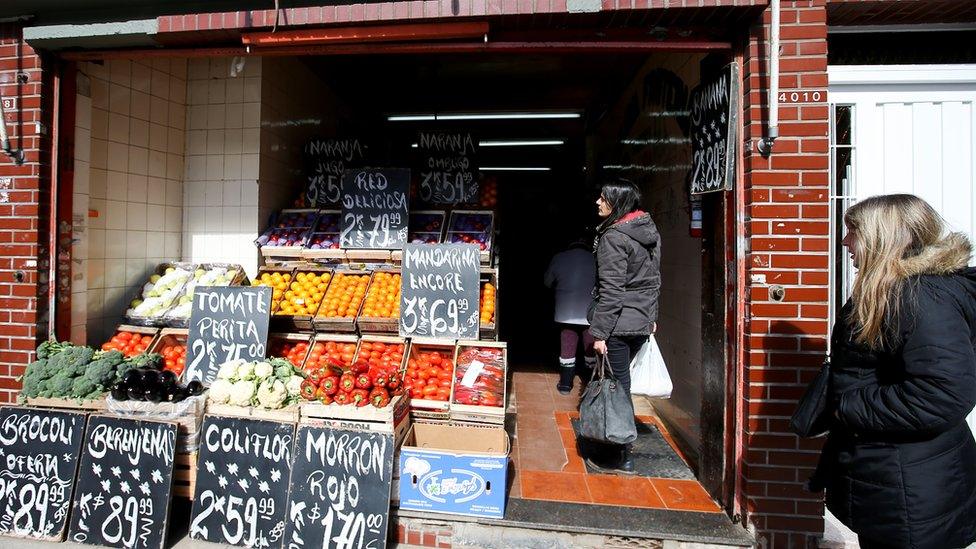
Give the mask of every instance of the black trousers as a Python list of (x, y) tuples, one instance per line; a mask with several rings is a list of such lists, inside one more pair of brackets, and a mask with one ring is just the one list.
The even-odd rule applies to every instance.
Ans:
[(612, 336), (606, 341), (607, 347), (607, 357), (608, 364), (615, 378), (624, 387), (629, 397), (631, 388), (630, 365), (633, 359), (647, 340), (647, 336)]

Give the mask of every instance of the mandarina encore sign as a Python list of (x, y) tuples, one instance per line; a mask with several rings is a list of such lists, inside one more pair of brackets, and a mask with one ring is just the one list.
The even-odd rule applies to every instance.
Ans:
[(736, 133), (739, 102), (739, 70), (736, 62), (724, 66), (716, 78), (702, 83), (692, 91), (690, 102), (690, 136), (692, 144), (692, 165), (690, 175), (691, 194), (698, 194), (731, 189), (735, 176)]

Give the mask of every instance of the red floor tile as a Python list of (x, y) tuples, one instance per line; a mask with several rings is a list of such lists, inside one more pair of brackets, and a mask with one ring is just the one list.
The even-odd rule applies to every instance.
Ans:
[(721, 512), (720, 508), (710, 497), (698, 481), (694, 480), (682, 480), (653, 478), (649, 480), (668, 509), (677, 510), (713, 512)]
[(594, 504), (615, 505), (634, 507), (664, 509), (665, 505), (661, 498), (647, 479), (642, 477), (626, 477), (610, 475), (601, 475), (589, 474), (584, 476)]
[(555, 415), (557, 427), (561, 430), (572, 430), (571, 419), (568, 412), (562, 411), (556, 411)]
[(585, 479), (584, 474), (528, 471), (521, 471), (521, 483), (522, 497), (528, 499), (584, 503), (592, 503)]

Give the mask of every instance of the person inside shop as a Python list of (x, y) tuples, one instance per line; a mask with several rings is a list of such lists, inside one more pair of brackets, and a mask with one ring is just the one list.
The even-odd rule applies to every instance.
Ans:
[[(630, 397), (630, 363), (656, 328), (660, 287), (660, 262), (661, 250), (659, 233), (650, 215), (640, 209), (641, 193), (634, 183), (622, 179), (605, 183), (596, 204), (599, 216), (604, 219), (598, 226), (595, 247), (597, 270), (597, 285), (589, 314), (590, 331), (594, 341), (594, 350), (606, 360), (614, 377)], [(610, 473), (635, 474), (629, 445), (621, 445), (594, 454), (586, 460), (593, 469)]]
[(560, 332), (559, 380), (556, 389), (562, 394), (569, 394), (573, 389), (578, 351), (581, 341), (587, 367), (592, 368), (596, 361), (593, 349), (593, 339), (588, 329), (587, 312), (592, 297), (596, 276), (596, 268), (592, 250), (584, 231), (578, 231), (566, 249), (556, 254), (552, 259), (544, 276), (544, 284), (555, 291), (554, 320)]
[(869, 198), (852, 206), (845, 215), (846, 235), (843, 241), (857, 270), (850, 299), (840, 311), (832, 333), (826, 417), (830, 419), (828, 437), (809, 487), (815, 491), (826, 489), (826, 504), (832, 513), (859, 535), (860, 547), (962, 548), (976, 541), (976, 444), (966, 418), (976, 403), (976, 269), (967, 267), (972, 246), (965, 234), (949, 232), (944, 221), (929, 204), (914, 195), (896, 194)]

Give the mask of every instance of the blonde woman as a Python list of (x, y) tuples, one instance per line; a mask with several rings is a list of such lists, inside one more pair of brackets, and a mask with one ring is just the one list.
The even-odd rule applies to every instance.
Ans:
[(972, 247), (965, 235), (948, 232), (942, 219), (926, 202), (914, 195), (875, 196), (853, 206), (845, 216), (847, 232), (843, 242), (858, 269), (851, 299), (841, 311), (832, 334), (830, 395), (835, 419), (811, 485), (815, 489), (826, 488), (826, 503), (831, 512), (858, 534), (861, 547), (957, 548), (976, 542), (976, 443), (965, 419), (976, 403), (976, 269), (967, 269)]

